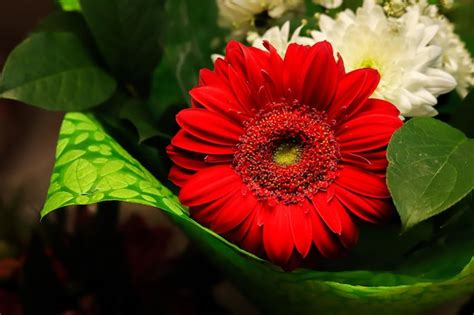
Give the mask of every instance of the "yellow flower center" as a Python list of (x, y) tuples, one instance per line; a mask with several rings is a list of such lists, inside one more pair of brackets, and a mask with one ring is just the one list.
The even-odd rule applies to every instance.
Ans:
[(359, 65), (359, 68), (371, 68), (377, 70), (378, 70), (378, 63), (374, 59), (369, 57), (361, 61)]
[(275, 150), (273, 154), (273, 159), (275, 163), (279, 165), (284, 167), (292, 165), (297, 163), (300, 159), (301, 154), (302, 150), (301, 146), (295, 143), (281, 143)]

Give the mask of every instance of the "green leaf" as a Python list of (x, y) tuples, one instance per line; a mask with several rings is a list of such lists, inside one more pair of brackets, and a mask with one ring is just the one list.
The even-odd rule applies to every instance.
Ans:
[[(71, 113), (66, 116), (62, 127), (58, 144), (57, 160), (63, 159), (63, 163), (55, 165), (46, 204), (41, 212), (42, 217), (60, 207), (76, 204), (89, 204), (107, 200), (116, 200), (144, 204), (157, 207), (165, 211), (202, 251), (208, 255), (242, 290), (264, 313), (279, 314), (319, 314), (344, 315), (350, 310), (351, 314), (414, 314), (445, 302), (457, 297), (474, 291), (474, 260), (472, 247), (464, 248), (461, 254), (457, 250), (445, 258), (455, 259), (452, 255), (460, 255), (471, 258), (464, 265), (451, 268), (448, 273), (421, 275), (411, 271), (420, 269), (415, 260), (402, 273), (397, 271), (374, 271), (364, 270), (333, 272), (300, 269), (290, 273), (244, 251), (191, 219), (184, 208), (172, 194), (105, 132), (93, 117), (77, 113)], [(72, 154), (78, 158), (62, 158), (73, 150), (83, 151), (82, 155)], [(429, 270), (432, 266), (422, 261), (424, 268)]]
[(59, 4), (64, 11), (80, 11), (81, 9), (80, 5), (79, 0), (57, 0)]
[(125, 82), (137, 82), (142, 83), (148, 81), (151, 73), (158, 63), (161, 57), (163, 13), (164, 0), (81, 0), (80, 2), (83, 14), (95, 39), (97, 44), (112, 72)]
[(406, 123), (393, 136), (388, 148), (388, 156), (389, 164), (387, 172), (387, 182), (395, 204), (402, 221), (403, 229), (407, 230), (418, 223), (444, 211), (467, 195), (472, 189), (474, 185), (474, 140), (466, 138), (462, 132), (444, 123), (432, 118), (413, 118)]
[(13, 50), (6, 62), (0, 84), (1, 97), (20, 101), (49, 110), (71, 111), (88, 109), (103, 102), (111, 96), (115, 90), (116, 86), (115, 80), (97, 66), (92, 58), (75, 35), (68, 33), (34, 33)]

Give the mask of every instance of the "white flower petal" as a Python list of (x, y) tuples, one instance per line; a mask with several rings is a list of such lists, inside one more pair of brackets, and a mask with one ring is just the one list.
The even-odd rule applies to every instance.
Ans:
[(263, 45), (263, 41), (267, 41), (274, 46), (277, 51), (281, 57), (284, 57), (289, 44), (293, 43), (297, 43), (303, 45), (311, 45), (315, 44), (315, 40), (313, 38), (301, 36), (299, 34), (301, 30), (304, 25), (299, 26), (293, 33), (290, 38), (289, 33), (290, 22), (286, 21), (281, 28), (277, 27), (273, 27), (267, 30), (261, 37), (257, 37), (251, 42), (252, 46), (260, 49), (267, 50)]
[(313, 0), (313, 3), (317, 4), (327, 9), (333, 9), (337, 8), (341, 5), (343, 1), (341, 0)]
[[(430, 44), (440, 47), (440, 57), (438, 61), (437, 67), (443, 71), (449, 73), (451, 77), (442, 76), (439, 72), (435, 77), (437, 82), (444, 84), (446, 92), (447, 86), (453, 86), (453, 81), (457, 83), (456, 90), (461, 97), (465, 97), (472, 86), (474, 86), (474, 64), (471, 56), (459, 36), (455, 33), (453, 24), (445, 17), (439, 14), (436, 6), (430, 5), (424, 0), (420, 0), (418, 4), (413, 6), (412, 10), (419, 9), (423, 14), (419, 21), (428, 27), (436, 26), (438, 29), (436, 33), (430, 41)], [(438, 87), (434, 86), (429, 88), (431, 92), (440, 94), (445, 92), (439, 92), (442, 90), (441, 86)], [(429, 71), (434, 72), (435, 68)]]

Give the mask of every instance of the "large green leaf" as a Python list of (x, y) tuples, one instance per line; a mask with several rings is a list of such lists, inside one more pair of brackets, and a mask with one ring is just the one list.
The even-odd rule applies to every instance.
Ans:
[(116, 86), (115, 80), (97, 66), (93, 59), (76, 36), (70, 33), (63, 33), (46, 32), (33, 34), (13, 50), (6, 62), (0, 84), (0, 97), (17, 100), (49, 110), (59, 110), (64, 111), (83, 110), (98, 105), (110, 97), (115, 90)]
[(474, 185), (474, 140), (468, 138), (460, 131), (444, 123), (432, 118), (415, 118), (410, 120), (394, 134), (390, 143), (387, 154), (389, 162), (387, 173), (388, 186), (401, 219), (405, 230), (449, 208), (469, 193)]
[(164, 0), (80, 0), (82, 12), (89, 26), (98, 46), (111, 70), (125, 82), (136, 82), (144, 84), (148, 81), (151, 73), (158, 63), (161, 57), (163, 13)]
[[(347, 314), (350, 310), (350, 314), (413, 314), (449, 300), (462, 294), (474, 291), (474, 261), (471, 247), (463, 251), (463, 257), (469, 257), (464, 265), (453, 272), (420, 277), (408, 267), (406, 274), (391, 272), (354, 271), (346, 272), (326, 272), (301, 269), (289, 273), (240, 249), (189, 218), (186, 210), (171, 193), (105, 132), (93, 117), (77, 113), (69, 113), (63, 123), (57, 148), (56, 161), (46, 204), (41, 212), (42, 217), (60, 207), (76, 204), (88, 204), (108, 200), (118, 200), (155, 206), (166, 212), (188, 235), (260, 308), (264, 313), (279, 314)], [(414, 262), (412, 269), (420, 267)], [(449, 254), (457, 256), (457, 251)]]

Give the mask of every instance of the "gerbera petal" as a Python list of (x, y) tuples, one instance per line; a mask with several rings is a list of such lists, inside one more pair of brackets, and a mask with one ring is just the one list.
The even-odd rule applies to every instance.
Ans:
[[(240, 43), (234, 40), (230, 40), (226, 47), (225, 62), (232, 65), (233, 69), (237, 71), (240, 74), (246, 76), (245, 61), (244, 56), (242, 50), (244, 46)], [(221, 62), (220, 65), (214, 65), (220, 67), (219, 72), (227, 74), (228, 67), (224, 67), (224, 62)], [(217, 67), (215, 71), (218, 71)]]
[(168, 177), (170, 181), (174, 183), (176, 186), (181, 187), (195, 174), (195, 171), (190, 171), (178, 166), (172, 166), (169, 173)]
[(358, 110), (372, 94), (375, 90), (381, 77), (376, 70), (370, 69), (359, 69), (350, 72), (343, 76), (337, 87), (335, 95), (330, 107), (327, 108), (327, 112), (329, 119), (334, 119), (338, 123), (344, 122), (354, 113), (358, 111)]
[(253, 99), (252, 92), (246, 81), (245, 77), (235, 71), (230, 64), (228, 70), (229, 79), (229, 83), (231, 86), (234, 94), (239, 103), (241, 108), (245, 109), (246, 112), (251, 113), (252, 109), (255, 105), (255, 103)]
[(209, 111), (210, 110), (195, 108), (191, 108), (180, 111), (176, 117), (178, 124), (185, 130), (192, 135), (196, 137), (212, 143), (223, 145), (232, 145), (237, 144), (239, 138), (242, 134), (244, 132), (242, 127), (218, 113)]
[(221, 234), (228, 232), (243, 222), (246, 218), (254, 209), (258, 201), (251, 192), (244, 195), (240, 192), (237, 192), (233, 198), (231, 199), (220, 208), (213, 221), (211, 224), (211, 229), (217, 233)]
[(330, 201), (326, 192), (317, 192), (311, 200), (317, 212), (328, 227), (331, 231), (337, 234), (341, 234), (342, 228), (340, 220), (338, 213), (335, 208), (340, 206), (340, 204), (332, 199)]
[(284, 64), (283, 60), (275, 48), (266, 41), (265, 40), (264, 45), (270, 53), (268, 70), (263, 72), (262, 73), (267, 84), (272, 88), (271, 93), (276, 101), (277, 101), (283, 98), (285, 93), (285, 89), (283, 87), (283, 74)]
[(181, 190), (179, 193), (179, 198), (182, 203), (188, 206), (193, 206), (207, 203), (217, 199), (221, 196), (235, 189), (240, 189), (241, 181), (237, 174), (235, 172), (229, 165), (218, 165), (201, 170), (193, 176), (183, 185)]
[(326, 40), (318, 43), (311, 47), (308, 53), (308, 57), (306, 63), (303, 67), (304, 85), (302, 89), (301, 102), (306, 105), (313, 106), (321, 110), (326, 110), (330, 103), (335, 93), (338, 81), (338, 70), (331, 45)]
[(172, 145), (168, 145), (166, 148), (166, 152), (174, 164), (188, 170), (193, 171), (197, 171), (201, 169), (210, 166), (204, 162), (204, 158), (202, 155), (180, 150)]
[(229, 155), (208, 155), (204, 157), (204, 161), (207, 163), (212, 164), (230, 164), (233, 160), (233, 156)]
[[(232, 241), (240, 243), (245, 236), (246, 236), (254, 221), (256, 221), (258, 226), (257, 217), (260, 211), (262, 205), (259, 201), (254, 207), (247, 217), (245, 218), (241, 224), (237, 226), (232, 230), (224, 234), (228, 237), (228, 239), (232, 240)], [(260, 238), (259, 242), (263, 241)]]
[(291, 94), (301, 100), (301, 93), (303, 86), (304, 78), (301, 73), (302, 61), (306, 59), (307, 54), (309, 47), (296, 44), (290, 44), (287, 49), (284, 60), (283, 77), (284, 86), (291, 92)]
[(191, 217), (199, 222), (204, 226), (211, 227), (212, 224), (217, 216), (221, 211), (226, 204), (240, 193), (237, 191), (229, 191), (218, 198), (212, 201), (205, 204), (201, 204), (190, 208), (190, 213)]
[(265, 221), (263, 227), (263, 242), (265, 251), (271, 261), (285, 266), (291, 255), (294, 247), (293, 239), (288, 237), (291, 233), (291, 230), (289, 220), (289, 211), (286, 205), (280, 203), (272, 209), (272, 216)]
[[(220, 113), (232, 119), (239, 119), (239, 117), (236, 113), (240, 113), (245, 112), (239, 105), (233, 94), (229, 91), (224, 90), (217, 87), (211, 86), (199, 86), (192, 89), (189, 93), (192, 97), (193, 101), (199, 104), (203, 107), (209, 110)], [(240, 120), (244, 119), (242, 116)]]
[(228, 88), (226, 84), (228, 80), (225, 76), (219, 74), (209, 69), (201, 69), (199, 73), (199, 86), (212, 86), (226, 89), (227, 90)]
[(357, 168), (364, 169), (368, 170), (372, 172), (381, 172), (385, 173), (388, 163), (388, 161), (385, 156), (385, 151), (374, 151), (376, 152), (365, 153), (367, 152), (349, 153), (341, 153), (341, 161), (345, 164), (347, 164)]
[(339, 256), (342, 249), (342, 246), (335, 235), (331, 232), (327, 226), (322, 220), (320, 216), (314, 210), (309, 212), (311, 218), (312, 230), (312, 236), (313, 242), (316, 247), (321, 254), (323, 256), (327, 258), (335, 258)]
[[(358, 240), (359, 234), (358, 230), (353, 220), (344, 207), (341, 205), (338, 207), (336, 207), (336, 212), (337, 210), (341, 223), (342, 227), (342, 231), (340, 237), (342, 244), (348, 249), (354, 247)], [(335, 201), (340, 204), (338, 200)]]
[(391, 196), (386, 185), (384, 176), (379, 176), (374, 174), (370, 174), (356, 168), (347, 165), (343, 167), (343, 168), (335, 182), (338, 185), (349, 190), (365, 196), (376, 198), (387, 198)]
[(257, 217), (256, 213), (252, 213), (247, 219), (250, 223), (248, 229), (246, 233), (243, 237), (240, 244), (242, 248), (248, 251), (257, 255), (264, 255), (263, 242), (263, 227), (257, 224)]
[(361, 116), (355, 119), (351, 119), (342, 125), (337, 129), (336, 135), (341, 146), (341, 152), (356, 152), (373, 150), (385, 147), (388, 143), (395, 130), (402, 126), (403, 122), (398, 117), (394, 116), (377, 114), (373, 115), (369, 115)]
[(297, 205), (288, 205), (289, 210), (290, 214), (290, 224), (294, 242), (296, 248), (303, 258), (308, 255), (312, 242), (312, 238), (311, 219), (308, 211), (314, 211), (314, 208), (307, 200), (303, 206)]
[(228, 75), (227, 71), (228, 69), (228, 62), (225, 60), (221, 58), (219, 58), (215, 61), (214, 66), (214, 70), (216, 74), (223, 78), (227, 78), (221, 82), (223, 82), (228, 83), (228, 79), (227, 81)]
[(345, 74), (346, 74), (344, 62), (340, 54), (341, 53), (337, 53), (337, 60), (338, 74), (341, 79)]
[(234, 146), (228, 145), (224, 145), (212, 143), (206, 141), (193, 136), (184, 130), (181, 130), (172, 138), (171, 143), (172, 145), (183, 150), (187, 150), (192, 152), (204, 154), (229, 155), (233, 154), (235, 150)]
[(361, 219), (368, 222), (373, 223), (383, 223), (388, 221), (392, 217), (393, 211), (393, 206), (389, 199), (382, 199), (368, 198), (340, 187), (337, 188), (336, 198), (352, 213)]
[(265, 51), (252, 47), (248, 47), (242, 46), (242, 51), (245, 59), (246, 67), (247, 77), (251, 85), (258, 87), (262, 86), (264, 84), (264, 80), (261, 71), (263, 69), (268, 69), (269, 61), (269, 53)]
[(371, 115), (376, 114), (387, 115), (395, 117), (400, 115), (400, 111), (391, 103), (387, 101), (379, 99), (369, 98), (363, 104), (359, 109), (359, 110), (355, 112), (353, 118), (355, 118), (364, 115)]

